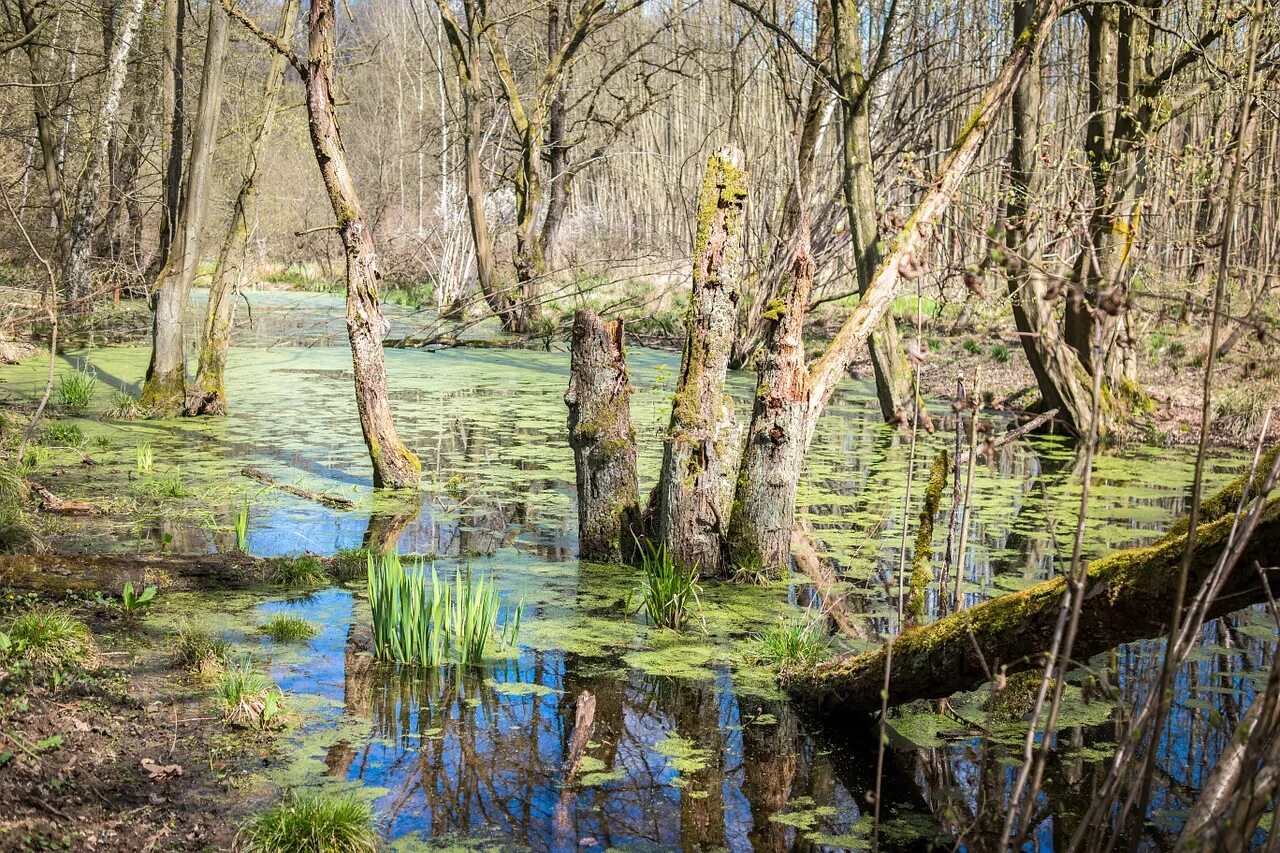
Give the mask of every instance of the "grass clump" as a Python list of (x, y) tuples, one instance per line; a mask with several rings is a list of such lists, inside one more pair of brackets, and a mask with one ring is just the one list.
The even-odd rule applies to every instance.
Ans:
[(275, 726), (284, 712), (282, 693), (270, 678), (259, 670), (252, 659), (247, 657), (238, 661), (226, 663), (216, 682), (216, 694), (222, 707), (223, 717), (229, 724), (266, 730)]
[(322, 561), (316, 555), (304, 554), (294, 558), (281, 559), (273, 563), (270, 574), (270, 580), (277, 585), (293, 588), (310, 588), (328, 584), (329, 578)]
[(154, 495), (158, 497), (179, 498), (189, 497), (191, 493), (186, 489), (183, 473), (180, 467), (175, 466), (165, 475), (147, 483), (147, 489)]
[(230, 655), (230, 643), (207, 630), (193, 628), (181, 631), (178, 636), (177, 647), (179, 660), (185, 668), (199, 675), (211, 677), (222, 672)]
[(112, 392), (111, 400), (105, 412), (107, 418), (113, 420), (137, 420), (145, 417), (145, 411), (134, 397), (122, 390)]
[(21, 473), (12, 467), (0, 464), (0, 553), (38, 552), (44, 549), (44, 542), (40, 537), (25, 508), (29, 493), (27, 484)]
[(24, 659), (37, 669), (45, 670), (88, 666), (95, 656), (95, 649), (90, 631), (84, 623), (65, 611), (52, 607), (37, 607), (12, 619), (4, 629), (9, 639), (11, 657)]
[(143, 475), (148, 475), (153, 471), (154, 465), (154, 454), (152, 446), (149, 442), (144, 442), (136, 447), (136, 458), (135, 469), (138, 474)]
[(830, 652), (829, 644), (819, 620), (805, 616), (798, 618), (783, 618), (754, 638), (750, 656), (753, 662), (769, 664), (781, 668), (803, 665), (811, 666), (826, 658)]
[(1008, 363), (1010, 359), (1010, 351), (1008, 347), (1000, 342), (992, 346), (989, 351), (989, 357), (994, 361), (1001, 364)]
[(642, 579), (640, 591), (640, 608), (653, 624), (678, 631), (691, 619), (695, 606), (701, 615), (697, 566), (684, 567), (677, 564), (664, 545), (655, 545), (650, 542), (641, 542), (638, 547), (641, 558)]
[(294, 792), (271, 808), (254, 817), (242, 832), (243, 849), (252, 853), (371, 853), (377, 849), (377, 838), (370, 807), (351, 796), (301, 792)]
[(235, 511), (233, 518), (233, 530), (237, 552), (248, 553), (248, 542), (247, 538), (249, 514), (249, 502), (247, 497), (240, 508)]
[(310, 639), (318, 633), (318, 629), (310, 622), (300, 617), (286, 614), (278, 614), (260, 627), (262, 633), (277, 642), (295, 642)]
[(964, 351), (976, 355), (982, 351), (980, 345), (975, 341), (971, 339), (966, 339), (961, 346)]
[(58, 387), (58, 396), (61, 407), (73, 413), (81, 413), (87, 410), (95, 394), (97, 382), (96, 374), (87, 365), (84, 369), (61, 375)]
[(85, 439), (82, 431), (77, 424), (67, 421), (52, 421), (45, 427), (44, 436), (47, 444), (78, 448), (84, 445)]
[(523, 602), (508, 610), (500, 628), (499, 622), (502, 612), (498, 590), (492, 577), (473, 577), (469, 569), (456, 571), (453, 582), (442, 581), (433, 563), (429, 574), (421, 561), (406, 569), (396, 552), (391, 552), (375, 559), (371, 554), (367, 559), (368, 589), (372, 614), (375, 652), (380, 659), (436, 667), (453, 660), (464, 666), (479, 664), (492, 643), (514, 645), (519, 633)]

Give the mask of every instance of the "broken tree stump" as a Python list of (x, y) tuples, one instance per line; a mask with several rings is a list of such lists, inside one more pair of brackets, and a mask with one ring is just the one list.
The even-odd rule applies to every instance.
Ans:
[(580, 558), (600, 562), (618, 562), (632, 554), (639, 531), (639, 509), (636, 441), (630, 413), (631, 388), (625, 358), (623, 321), (605, 321), (588, 308), (576, 313), (572, 331), (570, 383), (564, 398), (568, 409), (569, 441), (574, 453), (577, 486)]

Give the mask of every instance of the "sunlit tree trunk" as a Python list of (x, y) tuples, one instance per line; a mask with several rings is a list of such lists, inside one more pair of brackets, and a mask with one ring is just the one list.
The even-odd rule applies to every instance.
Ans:
[[(222, 243), (212, 280), (204, 320), (202, 341), (194, 386), (187, 396), (187, 413), (191, 415), (225, 415), (227, 410), (224, 375), (236, 305), (236, 298), (250, 270), (247, 263), (248, 242), (256, 217), (258, 185), (267, 143), (273, 127), (283, 81), (285, 57), (273, 50), (263, 90), (263, 111), (244, 166), (240, 187), (233, 207), (231, 223)], [(292, 42), (300, 0), (285, 0), (276, 36), (286, 45)]]
[(181, 413), (185, 407), (186, 387), (185, 326), (187, 305), (200, 257), (200, 243), (207, 203), (207, 184), (221, 107), (221, 87), (223, 58), (227, 37), (227, 16), (219, 6), (210, 5), (201, 89), (192, 143), (180, 228), (152, 295), (153, 316), (151, 357), (140, 399), (142, 405), (158, 415), (167, 416)]
[(630, 416), (631, 388), (625, 358), (622, 320), (602, 321), (590, 308), (577, 312), (573, 328), (570, 383), (565, 398), (569, 411), (569, 442), (574, 452), (577, 488), (579, 528), (579, 557), (597, 562), (617, 562), (634, 551), (634, 538), (638, 535), (639, 507), (635, 435)]
[(732, 404), (723, 388), (735, 330), (742, 260), (743, 210), (748, 189), (740, 151), (727, 150), (711, 155), (698, 201), (693, 260), (692, 294), (686, 320), (686, 339), (659, 481), (654, 497), (654, 531), (678, 564), (697, 566), (702, 576), (720, 576), (725, 568), (722, 540), (727, 529), (739, 454), (741, 430), (733, 415)]
[(398, 437), (388, 398), (382, 337), (388, 326), (379, 306), (377, 257), (372, 232), (367, 224), (342, 143), (331, 85), (334, 50), (335, 7), (333, 0), (312, 0), (309, 15), (309, 51), (305, 64), (306, 97), (311, 138), (318, 165), (334, 212), (346, 259), (346, 319), (353, 360), (357, 404), (363, 432), (373, 467), (374, 487), (415, 488), (420, 480), (420, 462)]
[(756, 393), (735, 492), (727, 538), (733, 565), (775, 577), (788, 565), (799, 475), (806, 447), (805, 423), (809, 397), (809, 385), (804, 352), (803, 327), (815, 275), (807, 221), (798, 230), (791, 268), (766, 311), (767, 324), (764, 344), (758, 359)]

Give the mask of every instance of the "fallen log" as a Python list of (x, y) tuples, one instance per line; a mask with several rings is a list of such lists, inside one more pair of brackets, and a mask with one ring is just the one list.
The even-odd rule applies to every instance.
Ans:
[[(924, 699), (940, 699), (979, 687), (1000, 671), (1012, 673), (1040, 667), (1042, 654), (1050, 647), (1067, 588), (1065, 577), (1058, 577), (1017, 593), (1001, 596), (917, 629), (905, 631), (894, 643), (888, 706)], [(1174, 531), (1153, 544), (1108, 555), (1089, 564), (1074, 656), (1081, 661), (1125, 643), (1166, 634), (1180, 563), (1186, 544), (1186, 533)], [(841, 657), (810, 668), (785, 670), (782, 683), (793, 696), (821, 711), (874, 712), (881, 708), (886, 649)], [(1280, 499), (1269, 500), (1257, 526), (1219, 596), (1209, 607), (1206, 618), (1214, 618), (1266, 600), (1268, 592), (1255, 565), (1261, 565), (1274, 595), (1280, 588)], [(1234, 515), (1210, 513), (1196, 536), (1188, 579), (1188, 603), (1210, 574), (1230, 534)], [(1211, 499), (1205, 506), (1226, 505)]]
[(61, 498), (53, 493), (40, 483), (32, 482), (30, 488), (40, 500), (42, 511), (60, 514), (86, 514), (91, 515), (102, 514), (102, 508), (95, 504), (71, 499)]
[(302, 498), (314, 501), (334, 509), (347, 510), (354, 509), (356, 505), (353, 501), (342, 496), (313, 491), (299, 486), (283, 483), (264, 471), (252, 466), (245, 466), (241, 471), (242, 475), (268, 486)]

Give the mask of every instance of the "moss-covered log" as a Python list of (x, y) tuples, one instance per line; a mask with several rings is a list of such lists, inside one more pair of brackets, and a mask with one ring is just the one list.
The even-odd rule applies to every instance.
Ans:
[[(892, 706), (919, 699), (939, 699), (983, 685), (991, 671), (1017, 672), (1040, 666), (1043, 653), (1050, 647), (1068, 585), (1062, 576), (1014, 594), (1002, 596), (929, 625), (903, 633), (895, 642), (888, 703)], [(1074, 657), (1084, 659), (1127, 642), (1158, 636), (1167, 630), (1180, 563), (1186, 543), (1185, 533), (1175, 531), (1149, 546), (1119, 552), (1089, 563)], [(827, 711), (871, 712), (880, 708), (885, 664), (884, 648), (872, 652), (839, 658), (810, 669), (784, 672), (783, 681), (793, 695)], [(1272, 498), (1227, 583), (1207, 612), (1210, 618), (1229, 613), (1267, 598), (1254, 562), (1267, 568), (1272, 589), (1280, 589), (1275, 568), (1280, 552), (1280, 498)], [(1234, 519), (1229, 512), (1207, 520), (1197, 535), (1187, 584), (1192, 594), (1202, 586), (1222, 551)]]
[(638, 535), (639, 509), (636, 442), (630, 414), (631, 388), (625, 358), (622, 320), (604, 321), (588, 308), (575, 315), (572, 335), (570, 384), (564, 398), (568, 409), (569, 442), (574, 451), (578, 506), (580, 558), (601, 562), (617, 562), (629, 552), (632, 541)]
[(724, 535), (727, 530), (740, 452), (741, 429), (733, 417), (732, 403), (723, 390), (736, 326), (743, 251), (744, 213), (747, 183), (740, 150), (729, 149), (711, 155), (698, 201), (691, 300), (686, 319), (687, 335), (664, 453), (659, 483), (654, 496), (654, 526), (657, 538), (680, 565), (697, 566), (702, 576), (720, 576), (725, 568)]

